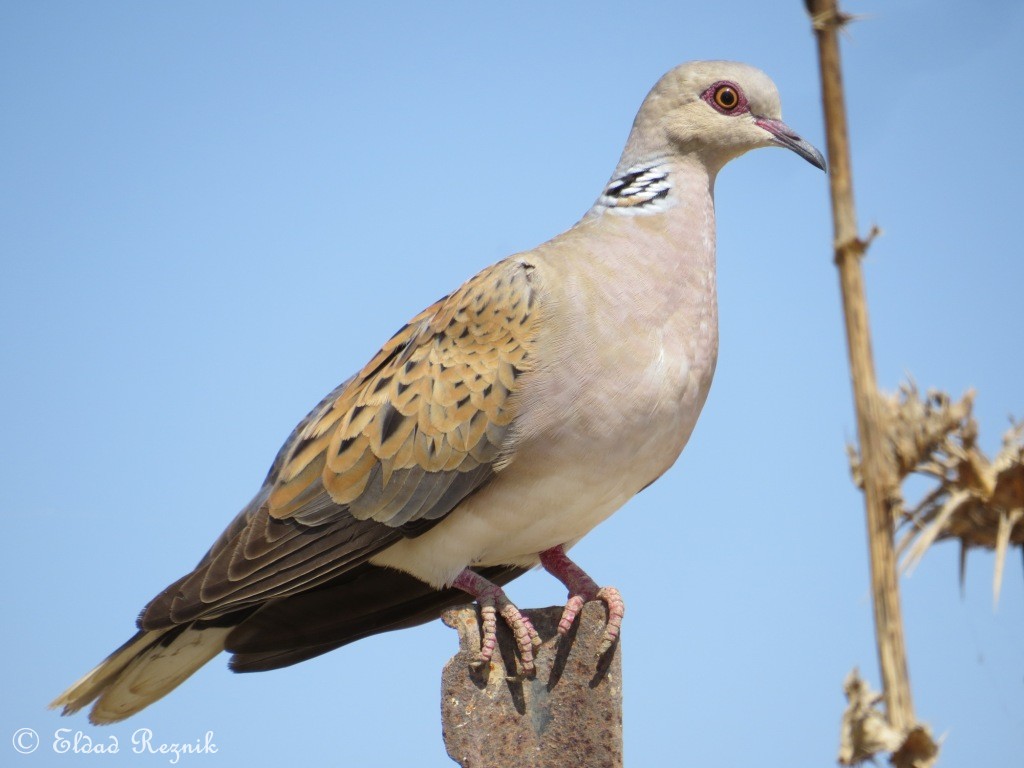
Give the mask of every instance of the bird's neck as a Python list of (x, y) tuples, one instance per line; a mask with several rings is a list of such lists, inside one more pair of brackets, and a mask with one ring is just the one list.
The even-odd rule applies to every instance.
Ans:
[(603, 270), (623, 311), (638, 317), (649, 315), (644, 322), (664, 322), (667, 317), (685, 327), (704, 324), (709, 328), (709, 349), (714, 346), (714, 331), (717, 326), (717, 304), (715, 270), (715, 216), (713, 196), (714, 174), (696, 156), (677, 156), (630, 163), (622, 162), (595, 204), (578, 226), (581, 232), (597, 229), (614, 247), (590, 254), (588, 270)]
[(715, 178), (718, 168), (709, 166), (696, 155), (669, 156), (653, 156), (637, 160), (624, 155), (612, 176), (587, 216), (598, 216), (609, 213), (615, 216), (662, 216), (683, 203), (685, 210), (674, 212), (684, 216), (695, 207), (702, 207), (705, 201), (712, 202)]
[(675, 155), (632, 161), (624, 157), (594, 205), (580, 223), (587, 227), (596, 226), (607, 231), (609, 235), (622, 235), (634, 242), (636, 247), (624, 249), (637, 260), (661, 262), (662, 267), (677, 273), (681, 270), (714, 271), (715, 251), (715, 219), (713, 191), (716, 172), (694, 155)]
[(664, 159), (654, 158), (617, 169), (594, 205), (594, 213), (603, 213), (610, 210), (619, 215), (652, 215), (662, 213), (670, 206), (674, 180), (670, 164)]

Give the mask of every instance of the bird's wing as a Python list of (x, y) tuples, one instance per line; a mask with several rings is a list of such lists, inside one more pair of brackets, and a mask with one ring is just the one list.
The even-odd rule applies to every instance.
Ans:
[(508, 259), (480, 273), (454, 293), (426, 309), (400, 330), (358, 374), (326, 397), (297, 428), (278, 455), (261, 492), (222, 535), (193, 572), (168, 587), (142, 611), (140, 627), (155, 628), (219, 616), (320, 585), (369, 558), (402, 537), (418, 535), (437, 522), (514, 458), (515, 436), (512, 427), (520, 406), (521, 376), (532, 369), (538, 328), (537, 294), (530, 264), (521, 259)]
[[(233, 654), (230, 665), (234, 671), (262, 671), (287, 666), (330, 651), (366, 636), (409, 627), (437, 619), (446, 608), (466, 603), (470, 598), (466, 593), (451, 587), (438, 590), (401, 571), (365, 563), (348, 571), (324, 586), (265, 604), (232, 630), (225, 641), (226, 650)], [(480, 576), (495, 584), (502, 586), (528, 570), (514, 566), (496, 566), (479, 569)]]

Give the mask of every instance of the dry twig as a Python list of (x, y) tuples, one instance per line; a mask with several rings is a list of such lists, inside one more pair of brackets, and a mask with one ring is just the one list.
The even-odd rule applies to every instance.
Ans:
[(848, 349), (852, 376), (860, 450), (859, 473), (865, 497), (877, 648), (883, 683), (887, 727), (894, 736), (887, 748), (892, 752), (892, 761), (898, 766), (922, 768), (934, 762), (938, 749), (926, 729), (917, 724), (913, 709), (903, 633), (894, 545), (894, 523), (899, 505), (899, 478), (885, 431), (885, 405), (878, 393), (871, 344), (861, 260), (876, 231), (862, 240), (858, 235), (852, 183), (852, 170), (839, 49), (838, 32), (851, 19), (839, 10), (836, 0), (806, 0), (818, 45), (830, 169), (830, 186), (834, 227), (835, 261), (839, 271)]
[(838, 8), (836, 0), (809, 0), (807, 4), (813, 21), (818, 46), (828, 147), (836, 264), (839, 270), (848, 347), (853, 383), (861, 457), (860, 469), (866, 505), (871, 563), (871, 574), (877, 645), (889, 723), (896, 731), (905, 732), (915, 724), (909, 683), (897, 582), (896, 564), (893, 546), (893, 505), (897, 481), (886, 447), (882, 421), (883, 406), (878, 395), (867, 315), (867, 308), (861, 262), (869, 241), (858, 236), (852, 184), (852, 170), (837, 30), (849, 20)]

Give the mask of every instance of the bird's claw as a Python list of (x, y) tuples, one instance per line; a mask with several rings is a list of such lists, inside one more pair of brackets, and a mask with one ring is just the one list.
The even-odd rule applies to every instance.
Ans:
[(558, 624), (557, 631), (558, 635), (563, 636), (569, 632), (577, 616), (585, 604), (584, 596), (580, 595), (571, 595), (566, 603)]
[(541, 646), (541, 639), (528, 618), (522, 614), (516, 606), (506, 598), (502, 596), (497, 598), (491, 597), (479, 599), (482, 623), (482, 634), (480, 652), (472, 664), (473, 668), (480, 669), (490, 663), (497, 645), (497, 617), (499, 613), (512, 632), (520, 657), (524, 674), (531, 677), (536, 673), (535, 664), (535, 650)]
[(600, 589), (596, 594), (596, 598), (604, 602), (607, 608), (608, 616), (603, 639), (598, 651), (599, 656), (603, 655), (617, 642), (620, 632), (625, 610), (624, 602), (618, 590), (614, 587), (607, 586)]
[(586, 602), (590, 600), (599, 600), (605, 603), (608, 616), (602, 641), (598, 653), (599, 657), (607, 652), (617, 640), (619, 636), (624, 615), (624, 602), (618, 590), (614, 587), (607, 586), (586, 594), (571, 594), (566, 604), (558, 624), (557, 633), (562, 636), (566, 635)]

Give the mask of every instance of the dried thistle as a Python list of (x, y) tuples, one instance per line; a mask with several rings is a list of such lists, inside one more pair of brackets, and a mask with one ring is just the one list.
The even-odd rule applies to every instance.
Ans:
[[(952, 403), (947, 393), (930, 389), (924, 399), (920, 398), (915, 384), (911, 381), (900, 386), (897, 392), (882, 398), (882, 410), (890, 468), (900, 481), (913, 472), (926, 472), (930, 457), (940, 452), (954, 434), (973, 443), (976, 433), (976, 426), (971, 418), (974, 393), (969, 391), (958, 403)], [(847, 445), (854, 480), (858, 487), (862, 485), (859, 454), (854, 446)]]
[[(904, 555), (902, 566), (904, 571), (912, 570), (932, 544), (942, 539), (958, 539), (961, 544), (960, 577), (963, 584), (967, 551), (972, 548), (994, 549), (996, 557), (993, 587), (994, 601), (998, 601), (1007, 552), (1011, 545), (1024, 547), (1024, 423), (1014, 423), (1004, 436), (1001, 449), (991, 462), (977, 446), (978, 427), (971, 415), (973, 391), (954, 404), (946, 393), (931, 390), (921, 399), (915, 384), (908, 382), (882, 401), (890, 468), (900, 482), (912, 473), (932, 478), (936, 483), (912, 508), (906, 509), (901, 497), (893, 500), (905, 530), (896, 550)], [(848, 447), (854, 481), (860, 485), (859, 456), (854, 448)]]
[(996, 559), (993, 577), (994, 602), (998, 602), (1007, 553), (1011, 545), (1024, 548), (1024, 422), (1012, 424), (1004, 435), (1001, 449), (991, 461), (977, 447), (973, 439), (948, 440), (926, 468), (918, 470), (936, 478), (939, 484), (914, 507), (903, 514), (909, 528), (900, 543), (900, 550), (907, 549), (903, 566), (906, 571), (914, 567), (931, 544), (938, 540), (955, 538), (961, 542), (960, 578), (962, 584), (965, 576), (966, 553), (971, 548), (994, 549)]
[(939, 747), (925, 726), (917, 725), (902, 733), (892, 727), (878, 707), (883, 696), (873, 690), (860, 676), (856, 668), (849, 673), (844, 681), (844, 691), (848, 704), (842, 716), (838, 762), (842, 765), (858, 765), (869, 760), (874, 761), (876, 755), (883, 752), (892, 753), (891, 762), (899, 768), (927, 768), (936, 762)]

